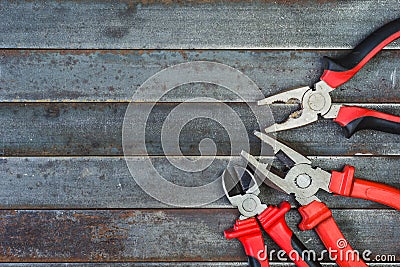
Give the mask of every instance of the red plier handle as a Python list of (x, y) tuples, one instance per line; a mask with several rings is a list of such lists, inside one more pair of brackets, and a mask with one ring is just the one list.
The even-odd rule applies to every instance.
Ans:
[(231, 239), (236, 238), (241, 242), (245, 250), (245, 252), (248, 258), (248, 262), (250, 267), (269, 267), (268, 254), (266, 250), (264, 241), (261, 230), (255, 218), (254, 217), (243, 220), (237, 220), (233, 228), (228, 229), (224, 231), (224, 234), (227, 239)]
[(264, 212), (257, 216), (257, 217), (263, 228), (266, 232), (274, 241), (279, 247), (283, 249), (292, 261), (299, 267), (322, 267), (320, 264), (307, 257), (309, 254), (304, 252), (308, 249), (304, 245), (298, 238), (291, 230), (288, 226), (285, 220), (285, 214), (289, 211), (291, 207), (289, 203), (284, 200), (278, 207), (274, 206), (269, 206)]
[[(289, 203), (285, 201), (278, 206), (268, 206), (257, 218), (265, 231), (286, 253), (293, 262), (299, 267), (321, 267), (320, 264), (306, 257), (310, 254), (305, 252), (307, 249), (299, 239), (293, 233), (288, 226), (285, 220), (285, 214), (289, 211), (291, 207)], [(255, 217), (243, 220), (237, 220), (233, 228), (224, 231), (225, 237), (229, 239), (236, 238), (241, 242), (244, 247), (250, 267), (264, 267), (269, 266), (268, 260), (268, 256), (260, 228)]]
[(337, 115), (334, 121), (343, 127), (345, 137), (349, 138), (356, 132), (363, 129), (368, 129), (391, 133), (396, 134), (400, 134), (400, 117), (360, 107), (354, 106), (341, 106)]
[(336, 59), (326, 57), (324, 58), (326, 65), (323, 75), (321, 76), (321, 80), (325, 81), (331, 88), (336, 88), (349, 80), (373, 57), (388, 44), (400, 37), (400, 18), (388, 23), (371, 34), (358, 45), (348, 54), (340, 58)]
[[(301, 207), (298, 209), (303, 219), (299, 226), (300, 230), (308, 230), (315, 229), (321, 240), (324, 244), (330, 254), (335, 260), (340, 267), (363, 267), (367, 266), (363, 260), (359, 256), (357, 252), (353, 250), (340, 230), (332, 216), (332, 214), (328, 207), (323, 203), (318, 201), (314, 201), (309, 204)], [(394, 208), (400, 211), (400, 190), (383, 184), (354, 178), (354, 167), (346, 165), (343, 172), (332, 171), (329, 189), (331, 192), (339, 195), (365, 199), (374, 201)]]
[(329, 187), (330, 191), (338, 195), (364, 199), (369, 200), (389, 206), (398, 210), (400, 210), (400, 190), (396, 188), (390, 186), (375, 182), (359, 179), (354, 177), (355, 168), (352, 166), (346, 165), (342, 172), (332, 171), (331, 179)]
[(368, 265), (361, 259), (359, 255), (349, 244), (340, 230), (337, 224), (333, 218), (332, 213), (324, 203), (318, 201), (314, 201), (309, 204), (301, 207), (298, 209), (303, 219), (299, 225), (300, 230), (309, 230), (314, 229), (319, 236), (324, 245), (330, 254), (330, 258), (334, 259), (340, 267), (367, 267)]
[[(371, 34), (358, 45), (348, 54), (340, 58), (335, 59), (324, 57), (326, 67), (320, 79), (326, 83), (332, 88), (336, 88), (349, 80), (373, 57), (388, 44), (400, 37), (400, 18), (386, 24)], [(346, 106), (342, 106), (334, 120), (336, 122), (344, 128), (345, 136), (349, 139), (356, 131), (364, 129), (369, 129), (392, 133), (396, 134), (400, 134), (400, 117), (380, 112), (358, 107)]]

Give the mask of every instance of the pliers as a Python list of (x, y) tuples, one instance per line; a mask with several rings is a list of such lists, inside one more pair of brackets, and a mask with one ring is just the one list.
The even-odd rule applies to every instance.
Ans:
[(253, 173), (251, 173), (249, 169), (238, 166), (228, 166), (224, 172), (222, 177), (223, 188), (226, 195), (231, 204), (239, 209), (241, 215), (236, 221), (234, 227), (224, 231), (225, 237), (229, 239), (237, 238), (243, 245), (248, 258), (249, 266), (254, 267), (269, 267), (268, 256), (261, 231), (260, 225), (271, 238), (284, 250), (291, 260), (293, 260), (297, 266), (304, 267), (320, 267), (321, 265), (307, 258), (302, 258), (306, 254), (302, 252), (307, 250), (300, 240), (295, 236), (287, 225), (285, 219), (285, 214), (289, 211), (291, 207), (289, 203), (285, 201), (278, 206), (268, 206), (262, 203), (258, 196), (260, 191)]
[(315, 229), (321, 240), (325, 246), (341, 267), (368, 266), (361, 260), (356, 257), (349, 259), (342, 255), (357, 255), (355, 253), (344, 237), (333, 218), (331, 212), (327, 206), (317, 198), (316, 193), (321, 190), (338, 195), (369, 200), (383, 204), (394, 208), (400, 211), (400, 190), (386, 185), (370, 181), (354, 178), (355, 168), (346, 164), (342, 172), (334, 171), (329, 172), (317, 167), (312, 167), (310, 160), (306, 157), (268, 135), (255, 131), (255, 135), (264, 142), (271, 146), (276, 157), (280, 161), (288, 168), (283, 173), (275, 168), (270, 164), (260, 162), (256, 158), (244, 151), (241, 152), (241, 156), (246, 160), (248, 164), (258, 176), (265, 177), (267, 181), (280, 190), (288, 194), (294, 195), (297, 202), (301, 205), (298, 209), (302, 217), (302, 221), (299, 225), (300, 230), (308, 230)]
[(276, 123), (265, 129), (266, 133), (280, 131), (303, 126), (309, 124), (318, 120), (319, 115), (326, 119), (331, 119), (343, 127), (345, 136), (349, 138), (357, 131), (363, 129), (369, 129), (382, 131), (396, 134), (400, 134), (400, 117), (355, 106), (349, 106), (338, 104), (332, 104), (331, 98), (329, 93), (352, 78), (367, 62), (388, 44), (400, 37), (400, 18), (383, 26), (367, 37), (348, 54), (340, 58), (335, 59), (324, 57), (325, 68), (320, 80), (312, 86), (308, 86), (294, 89), (277, 94), (258, 101), (258, 105), (272, 104), (277, 103), (296, 103), (301, 105), (301, 109), (292, 113), (286, 121), (282, 123)]

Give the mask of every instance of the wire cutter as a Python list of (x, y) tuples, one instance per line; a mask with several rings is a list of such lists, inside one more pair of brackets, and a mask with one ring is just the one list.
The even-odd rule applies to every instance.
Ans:
[(258, 101), (258, 105), (281, 103), (296, 103), (301, 105), (301, 109), (289, 115), (288, 119), (282, 123), (276, 123), (265, 129), (266, 133), (280, 131), (303, 126), (311, 123), (317, 121), (319, 115), (326, 119), (331, 119), (343, 127), (345, 137), (350, 138), (357, 130), (367, 129), (378, 130), (391, 133), (400, 134), (400, 117), (355, 106), (349, 106), (338, 104), (332, 104), (331, 98), (329, 93), (352, 78), (367, 62), (388, 44), (400, 37), (400, 18), (383, 26), (370, 35), (352, 50), (349, 54), (337, 59), (333, 59), (326, 57), (323, 58), (325, 69), (319, 81), (310, 87), (308, 86), (294, 89), (283, 92)]
[(258, 197), (260, 191), (253, 174), (248, 169), (238, 166), (229, 166), (224, 172), (222, 178), (223, 188), (226, 195), (231, 204), (239, 209), (241, 215), (234, 225), (234, 227), (224, 231), (225, 237), (229, 239), (237, 238), (243, 245), (248, 258), (249, 266), (254, 267), (269, 267), (268, 256), (261, 231), (260, 225), (271, 238), (284, 250), (291, 260), (293, 260), (297, 266), (304, 267), (316, 267), (321, 265), (313, 261), (307, 257), (303, 258), (306, 253), (303, 253), (306, 249), (302, 242), (295, 236), (287, 225), (285, 219), (285, 214), (289, 211), (291, 207), (289, 203), (285, 201), (280, 203), (279, 207), (263, 204)]
[(283, 173), (279, 173), (279, 171), (270, 164), (266, 164), (259, 161), (256, 158), (244, 151), (241, 152), (241, 156), (247, 160), (249, 166), (254, 170), (255, 174), (265, 178), (274, 186), (286, 193), (294, 195), (296, 200), (301, 206), (298, 210), (302, 217), (302, 221), (299, 225), (300, 230), (308, 230), (315, 229), (321, 240), (339, 265), (343, 267), (367, 266), (362, 260), (355, 257), (351, 259), (343, 257), (346, 255), (356, 255), (355, 253), (344, 237), (333, 218), (331, 212), (327, 206), (317, 198), (316, 193), (321, 190), (343, 196), (371, 200), (394, 208), (400, 211), (400, 190), (386, 185), (370, 181), (354, 178), (355, 168), (346, 164), (342, 172), (334, 171), (329, 172), (317, 167), (312, 167), (309, 159), (285, 145), (277, 141), (273, 138), (265, 134), (255, 131), (255, 135), (263, 141), (271, 146), (276, 157), (280, 161), (289, 169)]

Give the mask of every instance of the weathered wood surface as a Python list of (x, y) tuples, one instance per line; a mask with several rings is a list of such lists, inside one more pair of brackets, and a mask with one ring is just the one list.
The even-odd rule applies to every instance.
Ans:
[[(232, 226), (237, 214), (236, 210), (212, 209), (197, 210), (187, 209), (169, 210), (58, 210), (54, 211), (10, 210), (0, 211), (0, 261), (68, 261), (72, 262), (89, 261), (238, 261), (245, 260), (242, 245), (236, 240), (227, 241), (223, 236), (223, 230)], [(338, 224), (351, 244), (360, 251), (368, 250), (372, 252), (371, 257), (383, 253), (396, 255), (396, 261), (400, 260), (398, 242), (400, 237), (398, 212), (391, 210), (377, 212), (373, 210), (332, 210)], [(288, 223), (310, 249), (321, 251), (323, 247), (313, 230), (299, 233), (295, 225), (300, 221), (300, 215), (295, 211), (290, 211), (286, 216)], [(278, 249), (276, 245), (267, 239), (269, 250)]]
[[(348, 48), (353, 46), (374, 29), (400, 16), (399, 0), (377, 1), (372, 0), (366, 1), (355, 0), (343, 2), (333, 1), (312, 2), (307, 0), (297, 1), (257, 1), (253, 2), (235, 1), (134, 1), (130, 2), (124, 1), (112, 2), (99, 0), (87, 2), (65, 1), (35, 1), (2, 1), (1, 3), (0, 22), (0, 32), (7, 33), (0, 37), (0, 47), (7, 48), (64, 48), (97, 49), (101, 48), (120, 49), (136, 48), (141, 49), (169, 49), (191, 49), (230, 48), (234, 49), (277, 48), (305, 48), (309, 49), (320, 48)], [(399, 42), (390, 46), (398, 49)]]
[[(266, 97), (287, 89), (311, 84), (319, 78), (322, 68), (320, 60), (322, 56), (337, 56), (347, 52), (327, 51), (274, 51), (258, 50), (254, 51), (216, 50), (181, 50), (177, 51), (165, 50), (127, 50), (0, 50), (0, 102), (61, 101), (81, 102), (88, 101), (101, 101), (126, 102), (131, 100), (138, 87), (153, 75), (169, 66), (190, 61), (211, 61), (225, 64), (240, 70), (257, 84)], [(388, 50), (382, 52), (370, 62), (351, 80), (332, 93), (333, 100), (338, 102), (367, 103), (400, 103), (400, 52), (396, 50)], [(182, 86), (173, 90), (160, 99), (159, 102), (178, 102), (197, 97), (211, 97), (224, 102), (243, 102), (243, 99), (221, 87), (202, 84), (192, 84), (188, 86)], [(239, 93), (246, 101), (256, 101), (255, 96), (243, 88)], [(155, 90), (143, 94), (143, 101), (154, 101), (152, 96), (159, 91)]]
[[(239, 213), (223, 198), (198, 209), (174, 209), (150, 197), (135, 182), (124, 161), (121, 139), (123, 118), (129, 101), (140, 85), (158, 71), (175, 64), (199, 60), (219, 62), (240, 70), (257, 84), (265, 96), (298, 86), (308, 85), (317, 80), (321, 72), (321, 56), (341, 56), (380, 25), (400, 16), (400, 0), (375, 1), (371, 0), (333, 1), (166, 1), (162, 0), (152, 1), (22, 1), (0, 0), (0, 85), (1, 158), (0, 163), (0, 209), (0, 239), (0, 266), (188, 266), (247, 266), (241, 243), (225, 240), (222, 231), (231, 226)], [(257, 155), (261, 144), (251, 133), (259, 127), (253, 114), (242, 99), (218, 86), (198, 84), (178, 87), (161, 99), (147, 122), (146, 143), (148, 151), (141, 151), (134, 158), (140, 162), (149, 154), (154, 165), (166, 179), (180, 185), (195, 186), (212, 181), (226, 165), (230, 151), (230, 142), (227, 133), (216, 123), (209, 120), (196, 120), (188, 124), (181, 133), (180, 148), (185, 155), (195, 158), (199, 155), (199, 142), (206, 137), (215, 140), (218, 155), (211, 166), (202, 172), (189, 173), (178, 170), (167, 161), (164, 150), (173, 147), (172, 143), (161, 144), (160, 134), (163, 121), (179, 102), (195, 97), (211, 97), (226, 103), (240, 116), (250, 140), (251, 152)], [(340, 127), (331, 121), (320, 121), (306, 127), (279, 133), (278, 137), (305, 154), (313, 156), (314, 163), (322, 168), (340, 170), (344, 164), (355, 165), (357, 176), (399, 187), (400, 136), (370, 131), (359, 132), (349, 140), (343, 137)], [(374, 264), (370, 266), (400, 266), (399, 233), (399, 213), (384, 206), (366, 201), (319, 194), (320, 198), (330, 206), (339, 225), (352, 245), (359, 250), (372, 250), (372, 256), (379, 254), (396, 255), (396, 263)], [(332, 93), (333, 101), (345, 103), (365, 103), (367, 107), (400, 115), (399, 40), (375, 58), (349, 82)], [(287, 216), (289, 225), (310, 248), (320, 251), (322, 246), (314, 231), (300, 232), (296, 226), (301, 217), (293, 209)], [(275, 204), (291, 198), (262, 185), (261, 199), (266, 203)], [(276, 121), (282, 120), (294, 106), (279, 106), (272, 109)], [(195, 103), (192, 110), (194, 116), (205, 110), (216, 110), (216, 104)], [(154, 92), (146, 92), (138, 105), (144, 107), (153, 101)], [(252, 103), (257, 99), (245, 90), (240, 94)], [(272, 266), (294, 266), (289, 263), (279, 263), (275, 257)], [(267, 239), (269, 249), (277, 249), (276, 245)], [(234, 141), (236, 152), (243, 147)], [(352, 156), (358, 153), (371, 154), (371, 156)], [(263, 122), (273, 123), (268, 117)]]
[[(0, 153), (4, 156), (57, 156), (72, 155), (76, 156), (95, 155), (123, 155), (122, 144), (122, 125), (128, 103), (18, 103), (1, 103), (0, 107), (1, 141)], [(321, 120), (302, 128), (277, 133), (280, 140), (286, 141), (306, 155), (353, 155), (359, 153), (369, 153), (375, 155), (400, 155), (400, 135), (391, 134), (374, 131), (360, 131), (349, 139), (344, 138), (341, 127), (330, 120)], [(198, 147), (201, 140), (205, 138), (211, 138), (217, 146), (217, 155), (231, 155), (231, 145), (234, 153), (238, 154), (242, 149), (246, 149), (245, 142), (238, 140), (231, 141), (229, 136), (234, 132), (229, 133), (220, 125), (211, 119), (198, 118), (199, 113), (209, 113), (211, 117), (226, 104), (210, 103), (192, 103), (190, 107), (190, 115), (193, 120), (185, 125), (180, 133), (180, 149), (184, 155), (200, 155)], [(168, 140), (162, 144), (161, 139), (161, 130), (165, 119), (178, 104), (172, 103), (157, 104), (153, 109), (148, 119), (141, 115), (141, 110), (145, 110), (152, 103), (137, 103), (137, 125), (146, 124), (146, 151), (138, 150), (136, 155), (176, 155), (172, 149), (176, 146)], [(263, 128), (273, 123), (272, 118), (268, 119), (263, 110), (252, 104), (256, 117), (245, 103), (230, 103), (229, 107), (239, 115), (239, 121), (226, 118), (225, 122), (234, 125), (243, 124), (246, 129), (252, 153), (258, 153), (260, 146), (260, 140), (253, 135), (253, 130), (261, 130), (255, 118), (265, 118), (266, 124)], [(293, 106), (280, 105), (272, 107), (272, 111), (277, 121), (281, 120), (293, 110)], [(392, 105), (365, 105), (368, 107), (400, 116), (400, 104)], [(180, 127), (180, 116), (174, 116), (171, 125)], [(143, 138), (135, 137), (130, 144), (134, 146), (142, 142)], [(240, 133), (239, 127), (232, 130)], [(217, 114), (220, 118), (224, 114)]]
[[(9, 158), (1, 160), (0, 177), (0, 208), (7, 209), (24, 209), (91, 208), (101, 209), (110, 208), (172, 208), (147, 195), (137, 184), (129, 172), (124, 159), (117, 157), (81, 157), (77, 158), (59, 157), (35, 157), (21, 158)], [(315, 165), (328, 170), (341, 170), (344, 165), (348, 164), (356, 167), (356, 176), (362, 178), (387, 184), (400, 188), (400, 174), (397, 157), (311, 157)], [(152, 158), (154, 168), (162, 174), (163, 178), (175, 184), (190, 187), (200, 186), (214, 181), (227, 165), (231, 157), (217, 157), (211, 165), (205, 171), (190, 173), (177, 169), (164, 157)], [(332, 208), (345, 208), (349, 209), (360, 208), (388, 208), (369, 201), (334, 196), (321, 193), (320, 198)], [(262, 186), (260, 197), (265, 203), (275, 205), (284, 200), (293, 201), (290, 197), (266, 186)], [(223, 197), (214, 203), (210, 203), (202, 208), (231, 208), (226, 198)], [(240, 163), (240, 158), (233, 158), (232, 162)], [(136, 160), (144, 162), (144, 158), (138, 157)]]
[[(102, 266), (119, 267), (148, 267), (146, 266), (154, 267), (158, 266), (163, 267), (177, 266), (178, 267), (243, 267), (248, 267), (248, 262), (168, 262), (170, 263), (162, 262), (153, 263), (149, 262), (144, 263), (136, 262), (110, 262), (108, 263), (0, 263), (0, 267), (24, 267), (28, 266), (39, 267), (47, 267), (51, 266), (58, 267), (90, 267), (97, 266), (104, 267)], [(369, 263), (368, 266), (379, 267), (383, 267), (400, 266), (400, 263)], [(269, 262), (271, 266), (282, 267), (295, 267), (295, 264), (289, 263)], [(335, 263), (322, 263), (322, 266), (336, 266)]]

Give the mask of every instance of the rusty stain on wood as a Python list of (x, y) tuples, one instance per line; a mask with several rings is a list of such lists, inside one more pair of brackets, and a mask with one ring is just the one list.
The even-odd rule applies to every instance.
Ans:
[[(173, 261), (177, 259), (184, 261), (214, 261), (241, 260), (245, 259), (240, 242), (226, 241), (222, 233), (224, 229), (230, 227), (238, 214), (236, 210), (213, 209), (209, 210), (184, 209), (170, 210), (137, 210), (133, 212), (122, 210), (109, 211), (81, 210), (31, 211), (27, 210), (11, 211), (0, 211), (0, 261), (23, 261), (36, 262), (51, 261), (74, 262), (104, 262), (120, 260), (127, 261)], [(359, 249), (371, 249), (373, 255), (381, 253), (394, 253), (399, 252), (395, 242), (400, 237), (396, 227), (390, 227), (397, 217), (396, 211), (338, 210), (333, 210), (334, 215), (343, 232), (353, 245)], [(292, 229), (303, 239), (311, 239), (307, 246), (321, 250), (323, 247), (313, 231), (300, 232), (293, 226)], [(288, 224), (294, 226), (299, 218), (298, 213), (291, 211), (287, 216)], [(267, 238), (268, 247), (276, 250), (276, 245), (271, 243)], [(380, 239), (374, 238), (377, 232), (379, 232)], [(370, 222), (365, 225), (365, 219)]]
[[(4, 156), (62, 156), (66, 155), (75, 156), (94, 155), (92, 156), (123, 155), (122, 146), (122, 125), (128, 103), (0, 103), (0, 109), (1, 115), (0, 122), (3, 126), (0, 131), (2, 138), (2, 145), (0, 152)], [(301, 152), (307, 155), (353, 155), (360, 152), (376, 155), (399, 155), (400, 151), (399, 135), (369, 131), (361, 131), (349, 139), (343, 137), (342, 129), (335, 123), (329, 120), (321, 120), (305, 127), (279, 133), (277, 137), (298, 147)], [(205, 138), (212, 138), (217, 146), (217, 155), (231, 155), (231, 140), (225, 129), (213, 120), (209, 119), (198, 118), (185, 125), (180, 133), (180, 147), (183, 154), (189, 156), (200, 155), (199, 146), (200, 141)], [(146, 151), (138, 151), (136, 155), (174, 155), (173, 142), (161, 142), (161, 131), (166, 117), (176, 107), (178, 103), (161, 103), (154, 106), (152, 111), (146, 121)], [(229, 107), (237, 113), (240, 119), (239, 123), (243, 123), (249, 140), (251, 152), (257, 154), (260, 148), (260, 141), (252, 135), (254, 130), (261, 130), (274, 122), (272, 118), (259, 127), (256, 118), (266, 115), (253, 102), (253, 109), (255, 113), (263, 113), (255, 115), (246, 103), (226, 103)], [(192, 118), (197, 118), (197, 114), (206, 110), (214, 110), (225, 103), (192, 103)], [(289, 105), (279, 105), (271, 107), (275, 120), (279, 121), (295, 107)], [(369, 108), (398, 115), (400, 111), (399, 104), (393, 105), (365, 105)], [(136, 108), (139, 113), (153, 103), (138, 103)], [(234, 148), (238, 153), (247, 147), (245, 143), (237, 143)], [(330, 133), (328, 140), (321, 138), (320, 132)], [(132, 145), (142, 140), (134, 139)], [(179, 119), (175, 116), (176, 121), (174, 125), (178, 125)]]
[[(232, 262), (118, 262), (98, 263), (100, 262), (92, 263), (2, 263), (1, 266), (4, 267), (51, 267), (63, 267), (67, 266), (70, 267), (111, 267), (217, 267), (248, 267), (247, 261), (234, 261), (236, 262), (230, 261)], [(390, 263), (390, 266), (386, 263), (369, 263), (368, 265), (372, 267), (386, 267), (391, 266), (396, 267), (400, 266), (400, 263)], [(292, 267), (295, 265), (287, 262), (270, 262), (270, 266), (275, 267)], [(321, 263), (322, 266), (330, 267), (335, 266), (334, 263)]]
[[(121, 129), (126, 107), (137, 87), (154, 74), (168, 66), (196, 60), (214, 61), (237, 68), (257, 83), (265, 96), (290, 88), (310, 84), (322, 74), (319, 60), (323, 55), (338, 56), (349, 51), (338, 51), (351, 48), (370, 32), (381, 24), (399, 16), (399, 1), (358, 1), (340, 2), (333, 0), (308, 1), (234, 0), (153, 0), (115, 1), (103, 0), (30, 2), (6, 1), (1, 2), (0, 31), (4, 33), (0, 41), (0, 99), (0, 112), (2, 143), (0, 165), (0, 208), (8, 209), (0, 212), (0, 267), (94, 266), (137, 267), (147, 266), (180, 267), (247, 266), (240, 242), (223, 239), (222, 231), (231, 226), (238, 214), (224, 198), (199, 209), (173, 209), (153, 199), (138, 187), (129, 173), (122, 155)], [(344, 139), (338, 126), (328, 121), (321, 121), (305, 128), (279, 133), (277, 137), (299, 148), (300, 152), (313, 156), (314, 162), (322, 168), (340, 170), (343, 164), (355, 165), (358, 176), (399, 187), (399, 169), (400, 141), (397, 136), (370, 131), (360, 132), (350, 140)], [(396, 262), (383, 265), (372, 263), (375, 267), (400, 266), (398, 213), (375, 203), (354, 199), (335, 197), (322, 193), (319, 197), (332, 208), (335, 217), (350, 243), (359, 250), (371, 249), (372, 256), (383, 253), (396, 255)], [(242, 117), (249, 135), (256, 127), (242, 100), (214, 86), (190, 85), (167, 95), (155, 109), (150, 119), (147, 140), (152, 162), (165, 173), (169, 181), (186, 186), (198, 186), (200, 182), (208, 182), (227, 164), (228, 156), (218, 156), (208, 170), (187, 176), (173, 168), (164, 155), (160, 140), (160, 122), (178, 103), (194, 96), (210, 96), (229, 104)], [(375, 58), (349, 82), (331, 94), (335, 102), (378, 103), (369, 107), (399, 115), (400, 92), (398, 78), (400, 52), (398, 40)], [(218, 155), (229, 155), (229, 142), (215, 124), (203, 121), (182, 131), (183, 154), (197, 157), (199, 140), (217, 132)], [(320, 251), (322, 246), (314, 232), (299, 232), (296, 226), (301, 218), (295, 210), (287, 215), (289, 225), (310, 248)], [(270, 205), (291, 199), (262, 185), (261, 199)], [(273, 108), (275, 119), (279, 121), (293, 106)], [(251, 140), (251, 152), (256, 153), (260, 147), (255, 138)], [(276, 257), (270, 266), (289, 267), (290, 263), (278, 263)], [(268, 238), (268, 249), (279, 249)], [(144, 158), (144, 154), (135, 157), (139, 161)], [(203, 107), (194, 105), (193, 112)], [(202, 104), (209, 108), (216, 104)]]
[[(212, 0), (190, 1), (163, 0), (123, 1), (79, 1), (79, 8), (75, 8), (77, 1), (62, 2), (55, 0), (46, 3), (26, 1), (22, 2), (6, 1), (2, 7), (4, 16), (0, 16), (0, 31), (8, 33), (0, 41), (0, 47), (4, 48), (105, 49), (166, 49), (211, 49), (313, 49), (317, 48), (334, 49), (350, 48), (374, 29), (386, 22), (398, 17), (399, 11), (397, 3), (389, 1), (360, 1), (342, 2), (321, 0), (316, 2), (306, 0), (300, 1), (233, 1), (218, 1)], [(393, 48), (399, 48), (399, 43), (389, 45)], [(25, 14), (22, 20), (19, 14)], [(369, 6), (375, 7), (366, 11)]]
[[(0, 50), (0, 65), (1, 69), (0, 82), (0, 101), (5, 102), (128, 102), (136, 92), (137, 88), (153, 75), (169, 66), (181, 63), (195, 61), (212, 61), (228, 65), (241, 71), (258, 85), (265, 96), (271, 95), (285, 89), (307, 85), (318, 79), (322, 67), (320, 61), (323, 55), (336, 56), (344, 53), (335, 51), (221, 51), (211, 50), (205, 51), (173, 50), (16, 50)], [(383, 51), (375, 58), (350, 81), (332, 93), (333, 100), (337, 102), (386, 103), (394, 103), (399, 101), (400, 97), (399, 83), (393, 84), (396, 75), (392, 73), (398, 66), (400, 55), (398, 50)], [(176, 88), (163, 97), (159, 102), (180, 102), (189, 98), (205, 96), (226, 102), (244, 102), (243, 98), (248, 99), (255, 98), (247, 92), (241, 92), (243, 99), (220, 87), (198, 83)], [(144, 92), (143, 101), (152, 101), (152, 92)]]
[[(7, 162), (1, 163), (0, 174), (3, 178), (0, 183), (0, 208), (7, 209), (39, 209), (76, 208), (103, 209), (112, 208), (116, 209), (129, 208), (172, 208), (151, 197), (136, 184), (127, 167), (123, 157), (80, 157), (24, 157), (8, 158)], [(395, 157), (373, 157), (367, 156), (345, 157), (313, 157), (314, 164), (326, 170), (341, 170), (346, 163), (356, 167), (356, 173), (358, 177), (388, 184), (396, 187), (400, 186), (400, 171), (397, 167), (399, 160)], [(179, 170), (164, 157), (152, 157), (151, 160), (155, 169), (159, 171), (165, 179), (175, 184), (188, 187), (200, 186), (214, 181), (228, 164), (230, 157), (216, 157), (211, 165), (201, 172), (189, 173)], [(328, 203), (333, 208), (351, 209), (355, 208), (382, 209), (387, 207), (372, 202), (348, 198), (334, 197), (323, 193), (320, 198)], [(277, 204), (284, 199), (290, 201), (290, 197), (262, 185), (261, 199), (267, 203)], [(210, 203), (202, 208), (226, 208), (231, 206), (224, 197), (217, 201)], [(136, 210), (132, 210), (120, 214), (121, 218), (133, 216)], [(231, 162), (240, 163), (241, 159), (235, 156)], [(146, 157), (137, 157), (135, 160), (144, 162)], [(198, 160), (197, 156), (189, 159)], [(74, 214), (79, 219), (80, 214)], [(84, 173), (86, 178), (81, 178)]]

